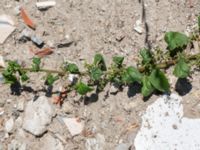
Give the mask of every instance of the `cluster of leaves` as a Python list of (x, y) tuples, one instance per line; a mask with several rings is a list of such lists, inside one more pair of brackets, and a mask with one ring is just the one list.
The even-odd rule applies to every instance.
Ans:
[[(170, 85), (168, 80), (162, 68), (166, 68), (168, 63), (169, 62), (162, 62), (165, 67), (159, 67), (158, 57), (150, 50), (145, 48), (140, 50), (140, 56), (141, 60), (138, 64), (139, 67), (137, 68), (133, 66), (127, 66), (123, 63), (125, 58), (122, 56), (114, 56), (112, 60), (112, 64), (107, 68), (104, 58), (101, 54), (96, 54), (92, 64), (85, 63), (86, 72), (81, 72), (76, 64), (74, 63), (65, 62), (62, 67), (63, 72), (62, 76), (70, 74), (75, 74), (79, 76), (79, 78), (71, 87), (72, 89), (77, 91), (80, 95), (85, 95), (90, 92), (96, 89), (96, 92), (102, 91), (106, 85), (106, 84), (111, 83), (116, 84), (120, 87), (132, 84), (136, 82), (142, 85), (141, 92), (144, 97), (151, 95), (155, 91), (166, 92), (170, 92)], [(189, 43), (191, 43), (191, 38), (187, 37), (185, 34), (177, 32), (167, 32), (164, 38), (167, 45), (166, 59), (170, 61), (175, 65), (173, 73), (176, 77), (181, 78), (185, 78), (189, 76), (190, 72), (190, 66), (188, 60), (184, 51)], [(45, 84), (49, 85), (53, 85), (54, 82), (60, 78), (59, 74), (54, 72), (48, 71), (40, 68), (41, 60), (40, 58), (33, 58), (32, 65), (32, 69), (27, 69), (20, 66), (16, 61), (12, 61), (8, 62), (8, 67), (4, 70), (3, 74), (6, 83), (15, 84), (13, 83), (18, 82), (18, 78), (20, 78), (20, 81), (26, 81), (29, 79), (25, 71), (39, 72), (40, 71), (48, 72), (46, 77)], [(87, 84), (82, 80), (83, 76), (89, 78)], [(200, 16), (198, 19), (199, 30), (200, 28)], [(162, 54), (162, 58), (166, 56)]]

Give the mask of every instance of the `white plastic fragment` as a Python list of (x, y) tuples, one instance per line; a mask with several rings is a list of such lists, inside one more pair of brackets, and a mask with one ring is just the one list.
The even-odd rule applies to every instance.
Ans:
[(67, 127), (69, 131), (72, 136), (79, 135), (83, 130), (84, 126), (83, 122), (79, 121), (78, 118), (62, 118), (63, 121)]
[(200, 119), (195, 119), (183, 117), (183, 105), (181, 104), (182, 98), (175, 94), (168, 96), (163, 96), (159, 98), (151, 105), (147, 109), (145, 113), (142, 117), (142, 125), (139, 132), (136, 136), (134, 143), (136, 150), (192, 150), (196, 150), (200, 149), (200, 141), (199, 143), (200, 135)]
[(3, 44), (10, 34), (14, 31), (16, 27), (13, 25), (15, 24), (11, 17), (7, 15), (3, 14), (4, 15), (0, 15), (0, 44)]
[(137, 20), (134, 26), (134, 30), (140, 34), (144, 33), (143, 32), (143, 29), (141, 20), (139, 20), (141, 19)]
[(45, 1), (41, 2), (37, 2), (36, 4), (36, 7), (40, 10), (44, 10), (54, 6), (56, 5), (56, 2), (54, 1)]

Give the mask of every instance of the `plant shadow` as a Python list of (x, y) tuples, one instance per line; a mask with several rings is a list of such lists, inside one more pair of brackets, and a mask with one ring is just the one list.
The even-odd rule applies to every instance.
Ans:
[(175, 87), (175, 91), (180, 95), (183, 96), (190, 92), (192, 88), (192, 86), (188, 79), (186, 78), (179, 78), (176, 83)]
[(141, 84), (140, 84), (136, 82), (137, 83), (131, 84), (128, 86), (128, 90), (127, 94), (129, 98), (132, 97), (133, 97), (137, 94), (141, 92), (141, 88), (142, 88)]

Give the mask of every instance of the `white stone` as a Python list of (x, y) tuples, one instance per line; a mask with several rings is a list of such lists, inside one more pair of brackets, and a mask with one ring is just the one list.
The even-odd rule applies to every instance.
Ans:
[(41, 2), (38, 2), (36, 3), (36, 7), (40, 10), (42, 10), (47, 9), (56, 5), (56, 2), (54, 1), (45, 1)]
[(17, 110), (20, 111), (24, 111), (25, 101), (24, 99), (20, 99), (17, 105)]
[(142, 22), (139, 18), (139, 20), (137, 20), (134, 26), (134, 30), (140, 34), (144, 33), (143, 32)]
[(85, 144), (86, 150), (105, 150), (105, 137), (101, 134), (98, 133), (95, 138), (90, 138), (86, 139), (86, 143)]
[(78, 77), (78, 75), (74, 74), (69, 74), (68, 79), (71, 84), (73, 84), (77, 81)]
[(14, 22), (10, 16), (3, 14), (5, 15), (0, 15), (0, 36), (1, 34), (0, 39), (0, 44), (3, 44), (10, 34), (14, 31), (16, 27), (14, 26)]
[(43, 134), (47, 129), (46, 128), (51, 122), (52, 118), (55, 114), (55, 111), (52, 104), (51, 104), (45, 96), (42, 96), (40, 97), (34, 101), (29, 101), (27, 104), (25, 111), (25, 116), (23, 122), (23, 128), (27, 131), (33, 134), (34, 135), (38, 136)]
[(71, 135), (74, 136), (79, 134), (83, 131), (84, 125), (84, 123), (80, 121), (78, 121), (78, 118), (62, 118), (63, 121), (67, 127)]
[(48, 134), (46, 135), (41, 139), (42, 145), (40, 148), (40, 150), (64, 150), (63, 144), (57, 139), (55, 138), (51, 135)]
[(14, 126), (14, 120), (15, 119), (11, 118), (10, 119), (6, 121), (5, 125), (5, 129), (7, 131), (5, 132), (12, 133)]
[(6, 150), (26, 150), (26, 145), (27, 147), (26, 143), (21, 142), (14, 139), (14, 141), (13, 139), (9, 145), (8, 143), (8, 149)]
[(170, 96), (163, 96), (159, 98), (151, 105), (147, 109), (145, 113), (142, 117), (142, 125), (135, 139), (134, 143), (136, 150), (175, 150), (173, 149), (180, 150), (196, 150), (200, 149), (200, 141), (199, 143), (200, 135), (200, 119), (195, 119), (183, 117), (183, 105), (181, 104), (182, 98), (176, 95), (175, 93)]
[(6, 67), (5, 62), (3, 56), (0, 55), (0, 67), (6, 68), (4, 67)]

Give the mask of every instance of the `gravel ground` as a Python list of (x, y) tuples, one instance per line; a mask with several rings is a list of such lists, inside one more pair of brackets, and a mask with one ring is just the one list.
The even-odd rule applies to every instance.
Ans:
[[(36, 6), (36, 0), (0, 0), (0, 14), (6, 14), (12, 16), (16, 25), (16, 29), (8, 39), (0, 47), (0, 54), (7, 60), (18, 60), (19, 63), (30, 65), (33, 54), (30, 49), (38, 48), (31, 41), (23, 42), (19, 40), (21, 34), (24, 29), (28, 29), (44, 41), (44, 47), (53, 47), (61, 43), (67, 44), (62, 47), (56, 47), (51, 55), (45, 56), (42, 60), (42, 67), (52, 69), (59, 68), (64, 60), (73, 61), (81, 68), (83, 68), (84, 59), (92, 63), (95, 53), (102, 53), (105, 57), (106, 63), (110, 64), (112, 56), (117, 55), (125, 56), (125, 63), (135, 65), (138, 58), (138, 51), (145, 46), (154, 47), (159, 46), (164, 49), (166, 48), (163, 38), (165, 31), (177, 31), (189, 33), (197, 23), (196, 19), (199, 14), (200, 6), (200, 0), (144, 0), (144, 5), (137, 0), (64, 0), (57, 0), (55, 6), (43, 11), (38, 10)], [(39, 74), (30, 74), (31, 79), (26, 85), (26, 89), (17, 93), (12, 93), (9, 85), (0, 84), (0, 149), (19, 150), (42, 150), (46, 149), (53, 150), (111, 150), (116, 148), (118, 150), (127, 150), (131, 146), (134, 150), (134, 140), (137, 133), (141, 126), (141, 115), (149, 105), (157, 99), (160, 95), (152, 95), (148, 101), (144, 102), (137, 86), (127, 87), (115, 95), (109, 94), (110, 85), (107, 86), (103, 92), (98, 95), (93, 94), (84, 101), (80, 101), (78, 96), (73, 93), (69, 94), (61, 107), (53, 104), (51, 96), (46, 95), (39, 89), (44, 89), (43, 79), (44, 73)], [(200, 118), (200, 112), (199, 100), (200, 94), (200, 73), (195, 72), (190, 79), (191, 84), (180, 81), (176, 84), (176, 78), (170, 78), (172, 91), (178, 90), (183, 99), (184, 115), (191, 118)], [(17, 9), (22, 6), (36, 25), (36, 30), (29, 29), (24, 23), (20, 15), (17, 14)], [(52, 91), (57, 91), (63, 84), (61, 80), (55, 84)], [(141, 32), (136, 29), (137, 25), (142, 19), (143, 23), (140, 26)], [(145, 23), (148, 27), (148, 31), (145, 27)], [(167, 71), (171, 74), (171, 70)]]

